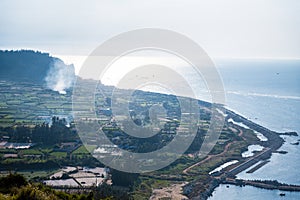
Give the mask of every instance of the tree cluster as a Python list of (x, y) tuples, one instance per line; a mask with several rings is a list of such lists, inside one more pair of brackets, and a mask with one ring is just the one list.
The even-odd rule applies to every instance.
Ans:
[(13, 127), (0, 127), (0, 134), (5, 135), (10, 137), (9, 142), (26, 143), (26, 142), (39, 143), (46, 145), (52, 145), (63, 142), (72, 141), (78, 139), (78, 134), (74, 131), (72, 127), (66, 127), (67, 123), (65, 119), (60, 119), (57, 117), (53, 117), (52, 120), (51, 126), (47, 123), (40, 124), (33, 127), (25, 126), (24, 125)]

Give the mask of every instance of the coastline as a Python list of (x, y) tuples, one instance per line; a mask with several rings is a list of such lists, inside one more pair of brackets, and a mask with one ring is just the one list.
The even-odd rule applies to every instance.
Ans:
[[(256, 142), (269, 149), (265, 156), (265, 159), (271, 157), (272, 153), (277, 153), (279, 148), (281, 147), (284, 141), (281, 135), (290, 135), (295, 133), (291, 132), (281, 133), (270, 130), (244, 117), (239, 114), (227, 109), (226, 110), (226, 120), (230, 118), (239, 123), (248, 126), (250, 130), (253, 130), (259, 132), (269, 139), (266, 141), (260, 141)], [(221, 149), (215, 153), (212, 153), (205, 162), (204, 165), (208, 163), (210, 164), (210, 167), (212, 167), (211, 160), (213, 163), (216, 159), (228, 156), (227, 153), (231, 155), (229, 151), (233, 149), (241, 150), (240, 146), (234, 145), (243, 140), (247, 141), (245, 133), (249, 135), (249, 130), (247, 131), (245, 127), (234, 124), (226, 121), (226, 124), (230, 124), (229, 128), (233, 128), (231, 131), (233, 142), (228, 139), (229, 143), (223, 142), (223, 149)], [(201, 191), (201, 195), (206, 199), (212, 194), (215, 188), (222, 184), (222, 180), (217, 177), (206, 175), (209, 176), (209, 180), (204, 186), (206, 190), (205, 192)], [(183, 181), (187, 180), (189, 181), (193, 178), (193, 175), (200, 175), (198, 174), (192, 174), (194, 170), (190, 170), (191, 172), (179, 174), (179, 177), (173, 178), (167, 175), (165, 179), (163, 176), (153, 177), (160, 180), (175, 181)], [(200, 100), (199, 105), (205, 108), (210, 107), (211, 103)], [(230, 166), (229, 169), (233, 169), (230, 167), (235, 167), (240, 164), (247, 161), (247, 158), (244, 159), (240, 158), (240, 162), (233, 166)], [(252, 166), (262, 159), (258, 159), (258, 161), (254, 162), (248, 165)], [(257, 139), (255, 134), (251, 133), (253, 137)], [(184, 191), (184, 186), (179, 186), (183, 188), (182, 190)], [(159, 93), (154, 93), (154, 95), (161, 94)], [(205, 182), (200, 182), (201, 185)], [(221, 174), (222, 176), (226, 171)], [(250, 143), (253, 140), (249, 140)], [(195, 188), (196, 190), (199, 188)]]
[[(280, 183), (276, 181), (270, 181), (266, 184), (256, 180), (252, 181), (248, 181), (239, 179), (236, 179), (236, 175), (242, 171), (249, 169), (249, 173), (254, 172), (268, 163), (268, 159), (272, 156), (272, 153), (280, 153), (279, 149), (285, 142), (281, 135), (292, 136), (298, 136), (298, 133), (294, 132), (279, 132), (273, 131), (254, 122), (241, 115), (236, 113), (233, 111), (226, 108), (226, 120), (232, 118), (235, 122), (242, 123), (250, 128), (251, 130), (259, 132), (269, 139), (266, 141), (260, 141), (260, 144), (266, 148), (263, 151), (256, 155), (247, 159), (243, 162), (228, 168), (221, 173), (219, 173), (214, 177), (210, 184), (207, 188), (206, 191), (191, 199), (201, 199), (205, 200), (209, 198), (215, 190), (221, 184), (232, 184), (240, 186), (243, 185), (251, 185), (251, 186), (263, 189), (279, 190), (288, 191), (295, 191), (300, 192), (300, 185), (291, 185)], [(236, 169), (236, 172), (231, 170)], [(257, 163), (261, 161), (258, 165)]]
[(249, 120), (246, 118), (234, 112), (227, 109), (226, 110), (227, 115), (228, 113), (228, 117), (230, 116), (234, 121), (243, 123), (244, 124), (250, 128), (252, 130), (259, 132), (269, 139), (268, 140), (263, 142), (262, 143), (263, 146), (268, 147), (272, 149), (272, 151), (276, 151), (278, 149), (283, 145), (284, 141), (280, 136), (281, 135), (285, 135), (290, 132), (282, 133), (281, 133), (273, 131), (254, 122)]

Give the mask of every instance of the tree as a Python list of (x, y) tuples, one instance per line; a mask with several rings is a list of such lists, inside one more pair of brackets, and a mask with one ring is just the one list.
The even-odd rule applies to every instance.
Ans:
[(5, 177), (1, 177), (0, 180), (0, 192), (4, 193), (8, 193), (11, 192), (12, 188), (16, 187), (17, 188), (18, 188), (27, 184), (27, 182), (25, 178), (22, 175), (18, 174), (14, 174), (10, 173), (9, 175)]

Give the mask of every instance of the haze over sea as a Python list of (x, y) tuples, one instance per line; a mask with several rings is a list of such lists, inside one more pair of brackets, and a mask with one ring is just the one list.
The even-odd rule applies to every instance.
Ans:
[[(236, 60), (234, 61), (219, 61), (217, 64), (225, 86), (227, 98), (227, 107), (235, 111), (253, 121), (272, 130), (280, 132), (293, 131), (300, 133), (300, 60)], [(249, 179), (276, 180), (284, 183), (293, 184), (300, 184), (300, 175), (299, 171), (300, 165), (300, 146), (290, 144), (300, 139), (300, 137), (283, 136), (286, 142), (280, 149), (289, 152), (286, 154), (273, 154), (270, 162), (252, 174), (247, 174), (244, 172), (238, 174), (238, 178)], [(221, 185), (213, 194), (210, 200), (215, 200), (224, 199), (224, 195), (228, 199), (283, 199), (280, 195), (281, 191), (265, 190), (248, 186), (242, 188), (237, 186), (230, 186), (228, 189), (225, 185)], [(300, 199), (300, 193), (284, 192), (286, 194), (285, 199)]]

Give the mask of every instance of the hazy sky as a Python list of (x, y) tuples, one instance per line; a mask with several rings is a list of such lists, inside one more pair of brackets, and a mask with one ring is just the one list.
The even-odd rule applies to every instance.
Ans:
[(165, 28), (181, 33), (189, 37), (203, 47), (211, 57), (278, 57), (300, 58), (300, 0), (209, 0), (205, 1), (193, 0), (106, 0), (79, 1), (72, 0), (68, 1), (54, 0), (41, 1), (37, 0), (0, 0), (0, 49), (13, 48), (31, 48), (49, 52), (54, 55), (86, 55), (104, 41), (117, 34), (139, 28)]

